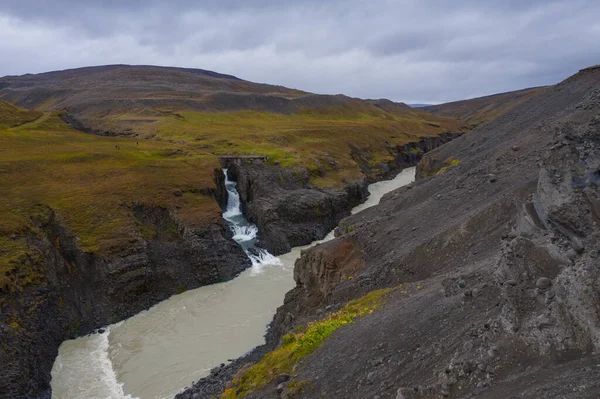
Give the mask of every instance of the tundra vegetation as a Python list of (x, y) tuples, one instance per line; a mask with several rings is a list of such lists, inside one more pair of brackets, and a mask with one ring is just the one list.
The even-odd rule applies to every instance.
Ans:
[(44, 234), (43, 227), (52, 216), (75, 237), (81, 250), (96, 253), (108, 258), (119, 256), (133, 241), (153, 238), (153, 232), (137, 220), (133, 211), (135, 204), (171, 210), (181, 225), (202, 225), (220, 218), (220, 210), (212, 195), (214, 188), (214, 169), (221, 167), (217, 155), (230, 154), (237, 155), (260, 154), (268, 156), (268, 162), (289, 168), (305, 168), (311, 172), (311, 184), (320, 187), (338, 187), (349, 181), (363, 177), (359, 163), (351, 153), (354, 148), (372, 165), (393, 161), (392, 148), (428, 136), (434, 136), (445, 131), (460, 131), (462, 123), (457, 120), (414, 111), (391, 113), (366, 104), (355, 107), (325, 107), (288, 115), (254, 111), (219, 112), (165, 111), (147, 123), (143, 123), (144, 116), (132, 114), (112, 114), (110, 120), (105, 120), (105, 129), (137, 119), (134, 135), (102, 136), (74, 130), (62, 120), (63, 112), (28, 110), (0, 101), (0, 210), (0, 288), (13, 292), (20, 291), (24, 285), (38, 283), (44, 274), (37, 270), (43, 256), (26, 245), (32, 238)]

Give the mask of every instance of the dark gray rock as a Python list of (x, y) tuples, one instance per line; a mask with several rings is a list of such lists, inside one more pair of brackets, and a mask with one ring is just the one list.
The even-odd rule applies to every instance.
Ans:
[(247, 218), (259, 227), (259, 244), (275, 255), (289, 252), (292, 247), (305, 245), (315, 240), (321, 239), (330, 231), (334, 229), (342, 218), (348, 215), (353, 207), (365, 201), (368, 195), (366, 179), (350, 182), (344, 188), (336, 190), (314, 188), (309, 185), (310, 176), (307, 170), (300, 168), (295, 170), (287, 169), (265, 164), (230, 165), (231, 178), (237, 180), (243, 211)]
[(157, 231), (155, 239), (135, 238), (130, 247), (110, 258), (82, 252), (77, 246), (77, 240), (62, 226), (53, 213), (40, 227), (47, 238), (31, 237), (29, 245), (44, 253), (42, 285), (28, 287), (16, 297), (0, 290), (0, 326), (7, 326), (17, 317), (20, 329), (9, 328), (8, 333), (0, 333), (0, 362), (2, 369), (0, 376), (0, 398), (34, 398), (49, 394), (50, 372), (62, 341), (90, 333), (102, 326), (122, 320), (184, 290), (231, 279), (251, 265), (243, 251), (231, 238), (231, 233), (225, 223), (217, 222), (198, 228), (179, 226), (168, 210), (160, 208), (147, 208), (137, 204), (133, 210), (139, 220)]
[(544, 290), (548, 289), (551, 285), (551, 280), (545, 277), (540, 277), (536, 282), (536, 287), (540, 289), (540, 290)]
[[(340, 304), (378, 288), (400, 286), (376, 312), (336, 331), (301, 364), (294, 378), (313, 381), (314, 389), (303, 393), (303, 398), (316, 399), (324, 392), (343, 392), (343, 398), (354, 399), (374, 396), (374, 385), (365, 384), (365, 375), (374, 357), (372, 348), (378, 348), (377, 356), (389, 356), (393, 361), (377, 368), (377, 380), (390, 381), (392, 388), (377, 384), (377, 395), (405, 399), (450, 397), (463, 399), (475, 392), (486, 399), (589, 398), (600, 397), (599, 344), (600, 328), (596, 285), (600, 271), (588, 248), (597, 248), (600, 241), (598, 185), (593, 174), (600, 169), (600, 127), (596, 121), (596, 92), (600, 92), (600, 68), (578, 74), (462, 137), (428, 154), (419, 168), (424, 174), (411, 189), (402, 188), (385, 196), (379, 205), (341, 221), (337, 239), (306, 251), (295, 267), (296, 288), (289, 293), (274, 319), (266, 339), (274, 345), (294, 326), (313, 320), (315, 310), (333, 303)], [(426, 175), (450, 157), (461, 161), (459, 166), (432, 177)], [(463, 299), (461, 295), (466, 287), (484, 287), (475, 298)], [(565, 254), (569, 246), (580, 253), (575, 262), (567, 261)], [(253, 398), (267, 399), (272, 387), (252, 394)], [(486, 184), (490, 170), (498, 177), (494, 184)], [(540, 275), (550, 281), (535, 288)], [(460, 277), (469, 283), (464, 289), (457, 286)], [(544, 215), (545, 224), (536, 220), (533, 214)], [(535, 211), (532, 204), (534, 194), (539, 199)], [(418, 391), (397, 387), (421, 386)], [(359, 226), (348, 234), (345, 226)], [(352, 271), (353, 280), (341, 279)], [(510, 147), (519, 146), (518, 157)], [(444, 197), (442, 210), (437, 195)], [(285, 315), (294, 314), (293, 322)]]
[(278, 385), (279, 384), (289, 381), (291, 378), (292, 377), (288, 374), (280, 374), (275, 377), (275, 381)]

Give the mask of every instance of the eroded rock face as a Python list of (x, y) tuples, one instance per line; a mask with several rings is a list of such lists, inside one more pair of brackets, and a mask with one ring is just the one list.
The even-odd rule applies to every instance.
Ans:
[(304, 245), (322, 238), (335, 227), (342, 218), (349, 215), (352, 208), (366, 200), (368, 194), (365, 179), (347, 183), (345, 187), (337, 190), (316, 188), (309, 185), (309, 174), (303, 167), (295, 170), (286, 169), (271, 165), (259, 163), (239, 166), (233, 165), (229, 169), (237, 182), (244, 213), (248, 219), (259, 227), (259, 244), (275, 255), (289, 252), (292, 247)]
[[(506, 118), (433, 152), (423, 164), (433, 168), (452, 154), (468, 164), (457, 167), (386, 196), (377, 208), (344, 220), (339, 230), (340, 240), (352, 239), (364, 252), (365, 266), (354, 284), (343, 282), (330, 289), (332, 301), (343, 298), (353, 284), (356, 293), (365, 292), (359, 286), (378, 287), (414, 281), (422, 290), (392, 297), (388, 307), (334, 336), (304, 364), (296, 379), (314, 381), (314, 391), (336, 392), (332, 397), (359, 398), (368, 396), (408, 398), (468, 397), (475, 394), (488, 398), (524, 397), (573, 398), (600, 396), (597, 370), (589, 366), (598, 361), (600, 322), (600, 221), (598, 217), (600, 149), (599, 103), (588, 93), (600, 84), (600, 73), (589, 71), (562, 84), (552, 97), (540, 100), (544, 107), (534, 102)], [(310, 273), (314, 253), (307, 253), (297, 265)], [(343, 363), (344, 354), (360, 344), (361, 348), (350, 363)], [(282, 309), (308, 309), (307, 303), (286, 303)], [(385, 367), (374, 366), (372, 360), (383, 356)], [(554, 107), (556, 118), (542, 116)], [(517, 126), (525, 130), (518, 135), (511, 133)], [(319, 397), (309, 391), (301, 397)], [(292, 302), (304, 300), (297, 295)], [(407, 212), (421, 212), (417, 217)], [(403, 244), (394, 245), (399, 237)], [(347, 226), (355, 226), (349, 234)]]
[[(424, 154), (460, 136), (460, 134), (447, 132), (433, 137), (426, 137), (402, 146), (389, 148), (390, 154), (394, 154), (394, 161), (371, 167), (364, 151), (358, 148), (348, 148), (364, 175), (364, 178), (346, 182), (342, 189), (323, 189), (310, 185), (310, 173), (305, 168), (287, 169), (259, 162), (245, 162), (240, 165), (233, 164), (228, 165), (231, 178), (237, 181), (244, 212), (247, 218), (259, 227), (259, 245), (263, 246), (276, 255), (288, 252), (294, 247), (308, 244), (313, 241), (321, 239), (338, 225), (341, 219), (349, 215), (352, 208), (365, 201), (368, 195), (367, 187), (369, 183), (391, 177), (404, 168), (416, 165)], [(321, 153), (321, 158), (328, 159), (327, 154)], [(336, 163), (331, 158), (330, 163)]]
[[(520, 298), (514, 294), (514, 289), (508, 289), (506, 293), (508, 300), (504, 308), (503, 321), (509, 329), (522, 331), (525, 339), (542, 353), (574, 351), (598, 351), (600, 347), (600, 267), (600, 220), (598, 212), (600, 189), (595, 177), (600, 169), (600, 126), (597, 116), (589, 122), (577, 125), (569, 123), (560, 127), (545, 157), (539, 176), (536, 195), (541, 205), (536, 212), (546, 227), (546, 235), (533, 234), (526, 238), (517, 237), (508, 243), (508, 249), (515, 247), (519, 251), (506, 251), (500, 272), (519, 277), (519, 284), (528, 286), (528, 298)], [(528, 303), (539, 310), (533, 312), (527, 311)], [(531, 243), (525, 248), (520, 242)], [(536, 284), (531, 284), (533, 278), (537, 278)]]
[[(267, 336), (267, 344), (275, 345), (287, 331), (336, 309), (351, 299), (377, 288), (396, 287), (383, 308), (338, 330), (297, 367), (291, 381), (308, 381), (310, 388), (295, 397), (370, 398), (463, 398), (478, 396), (488, 399), (524, 398), (600, 398), (600, 317), (600, 220), (599, 216), (600, 136), (600, 68), (585, 70), (492, 121), (424, 156), (423, 167), (437, 170), (449, 157), (461, 161), (441, 172), (386, 195), (379, 205), (342, 220), (335, 241), (307, 250), (296, 264), (295, 276), (297, 284), (278, 311)], [(252, 399), (279, 397), (275, 383), (251, 395)], [(342, 263), (345, 242), (356, 246), (355, 254)], [(343, 278), (349, 262), (359, 264), (351, 280)]]
[(122, 320), (148, 308), (158, 302), (184, 290), (231, 279), (251, 264), (240, 247), (232, 240), (230, 231), (224, 223), (216, 222), (200, 228), (179, 226), (168, 210), (160, 208), (146, 208), (138, 204), (134, 210), (137, 218), (157, 231), (153, 239), (134, 239), (125, 252), (110, 258), (80, 251), (75, 240), (52, 213), (50, 218), (39, 227), (46, 232), (46, 239), (31, 238), (29, 245), (38, 249), (43, 260), (40, 283), (26, 288), (17, 295), (1, 292), (0, 335), (0, 362), (2, 369), (0, 376), (0, 398), (26, 398), (49, 397), (50, 372), (62, 341), (92, 332), (96, 328)]
[(421, 160), (425, 154), (439, 147), (444, 144), (461, 136), (460, 133), (445, 132), (437, 136), (428, 137), (424, 137), (417, 141), (408, 143), (401, 146), (390, 146), (387, 151), (394, 156), (394, 162), (386, 164), (380, 164), (375, 168), (369, 167), (369, 162), (362, 157), (359, 149), (355, 149), (353, 153), (355, 159), (370, 182), (381, 180), (387, 178), (391, 178), (400, 169), (416, 165), (419, 169)]

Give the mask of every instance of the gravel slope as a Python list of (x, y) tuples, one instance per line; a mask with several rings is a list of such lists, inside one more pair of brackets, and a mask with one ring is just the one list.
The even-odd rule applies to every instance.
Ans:
[[(295, 277), (297, 284), (277, 313), (267, 339), (272, 346), (290, 329), (338, 308), (348, 300), (380, 287), (398, 287), (380, 310), (338, 330), (296, 367), (292, 382), (306, 381), (303, 392), (293, 395), (284, 384), (277, 391), (274, 383), (246, 397), (257, 398), (299, 397), (306, 398), (464, 398), (474, 396), (485, 398), (600, 398), (600, 241), (600, 68), (590, 68), (547, 90), (496, 119), (426, 155), (417, 172), (423, 177), (417, 183), (386, 195), (380, 205), (342, 220), (337, 239), (307, 251), (296, 264)], [(345, 242), (359, 248), (338, 262)], [(189, 397), (200, 398), (202, 389), (189, 391)]]

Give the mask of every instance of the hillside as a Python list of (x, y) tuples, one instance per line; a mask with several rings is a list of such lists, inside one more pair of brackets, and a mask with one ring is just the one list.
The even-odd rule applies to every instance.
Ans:
[[(0, 362), (5, 370), (0, 377), (0, 397), (39, 397), (49, 393), (50, 370), (61, 342), (130, 316), (178, 292), (231, 279), (251, 264), (220, 215), (226, 196), (222, 166), (235, 170), (248, 217), (261, 228), (260, 244), (277, 254), (324, 236), (358, 203), (366, 200), (366, 183), (387, 177), (407, 165), (415, 165), (424, 153), (468, 131), (462, 121), (415, 110), (383, 99), (372, 102), (340, 96), (322, 96), (277, 86), (254, 83), (209, 71), (145, 66), (107, 66), (0, 78), (0, 104), (0, 340)], [(261, 154), (268, 160), (247, 169), (223, 164), (218, 155)]]
[(539, 94), (547, 89), (547, 87), (536, 87), (515, 91), (460, 101), (453, 102), (437, 105), (421, 107), (421, 109), (437, 115), (448, 116), (458, 118), (475, 126), (495, 118), (509, 111), (520, 104)]
[(6, 102), (0, 101), (0, 129), (4, 129), (14, 127), (25, 124), (25, 123), (32, 122), (39, 118), (43, 113), (20, 108), (15, 106), (11, 104)]
[(417, 167), (417, 182), (386, 194), (379, 205), (341, 220), (334, 239), (303, 252), (294, 269), (295, 288), (289, 292), (269, 327), (266, 345), (224, 367), (219, 368), (176, 398), (266, 399), (285, 398), (371, 398), (422, 399), (482, 397), (488, 399), (590, 399), (600, 397), (600, 277), (598, 244), (600, 240), (600, 67), (589, 68), (525, 101), (463, 136), (426, 154)]
[[(65, 111), (63, 118), (78, 129), (103, 135), (125, 135), (177, 143), (191, 149), (213, 154), (246, 154), (257, 153), (269, 156), (271, 162), (278, 162), (285, 166), (303, 166), (309, 168), (321, 185), (339, 185), (343, 179), (356, 178), (368, 169), (381, 169), (379, 164), (393, 162), (392, 149), (427, 136), (435, 136), (445, 132), (463, 132), (467, 130), (458, 119), (434, 115), (386, 100), (364, 101), (344, 96), (317, 95), (283, 87), (249, 82), (234, 77), (201, 70), (144, 66), (115, 66), (94, 67), (0, 79), (0, 98), (24, 107), (41, 111)], [(351, 148), (358, 149), (363, 165), (359, 167), (351, 155)], [(374, 170), (372, 174), (385, 173), (385, 170)], [(313, 151), (318, 144), (320, 152)]]

